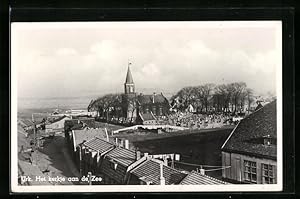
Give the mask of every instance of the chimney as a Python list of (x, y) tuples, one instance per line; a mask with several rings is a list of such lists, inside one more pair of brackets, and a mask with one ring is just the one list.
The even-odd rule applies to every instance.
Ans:
[(152, 98), (152, 102), (155, 103), (154, 99), (156, 94), (155, 93), (154, 91)]
[(164, 165), (168, 166), (168, 159), (166, 158), (164, 158)]
[(205, 175), (205, 170), (202, 168), (200, 168), (200, 174)]
[(149, 158), (148, 154), (149, 155), (148, 153), (144, 153), (144, 155), (146, 158), (147, 160)]
[(129, 140), (126, 139), (125, 142), (125, 148), (128, 149), (129, 149)]
[(116, 146), (118, 146), (118, 138), (116, 136), (115, 141)]
[(165, 185), (165, 178), (163, 176), (163, 164), (160, 164), (160, 176), (159, 181), (160, 179), (160, 185)]
[(139, 160), (141, 157), (141, 152), (140, 151), (136, 151), (136, 160)]
[(121, 147), (124, 147), (124, 141), (125, 140), (121, 139), (120, 144)]

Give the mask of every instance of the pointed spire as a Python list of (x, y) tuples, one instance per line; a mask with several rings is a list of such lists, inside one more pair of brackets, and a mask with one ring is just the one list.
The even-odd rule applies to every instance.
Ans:
[(131, 73), (130, 68), (131, 63), (129, 61), (128, 66), (128, 68), (126, 78), (125, 84), (133, 84), (134, 83), (133, 80)]

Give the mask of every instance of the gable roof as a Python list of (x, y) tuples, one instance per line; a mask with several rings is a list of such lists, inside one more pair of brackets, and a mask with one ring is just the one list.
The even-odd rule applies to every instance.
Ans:
[(106, 141), (99, 137), (96, 137), (88, 141), (83, 143), (84, 146), (89, 148), (95, 151), (99, 151), (100, 154), (105, 152), (114, 147), (114, 145), (113, 144)]
[(259, 109), (245, 118), (240, 121), (240, 122), (232, 132), (227, 139), (223, 145), (221, 150), (226, 151), (240, 153), (262, 157), (276, 159), (276, 144), (272, 144), (268, 146), (261, 142), (255, 142), (255, 140), (260, 140), (267, 136), (276, 139), (276, 115), (277, 117), (276, 110), (276, 100), (272, 102)]
[(153, 105), (153, 101), (155, 103), (164, 103), (169, 101), (162, 95), (164, 94), (153, 94), (151, 95), (138, 95), (137, 98), (139, 103), (142, 104), (148, 104), (152, 103)]
[(81, 143), (85, 140), (86, 141), (90, 140), (96, 137), (102, 138), (104, 139), (106, 138), (106, 134), (105, 134), (104, 130), (100, 129), (82, 129), (80, 130), (74, 130), (74, 134), (75, 146), (76, 146)]
[[(141, 180), (147, 182), (151, 182), (151, 184), (155, 185), (159, 185), (160, 183), (159, 177), (160, 177), (160, 163), (151, 159), (149, 159), (144, 162), (132, 170), (131, 173), (137, 177)], [(184, 177), (186, 177), (187, 174), (182, 173), (179, 171), (168, 166), (164, 165), (163, 166), (163, 175), (165, 179), (165, 183), (166, 185), (177, 184), (181, 182)]]
[(182, 185), (216, 185), (229, 184), (225, 182), (214, 178), (206, 175), (202, 175), (202, 174), (195, 172), (197, 171), (193, 171), (185, 177), (180, 183)]
[(155, 117), (152, 113), (152, 112), (148, 113), (139, 113), (142, 120), (142, 121), (155, 120), (157, 119)]
[(136, 153), (134, 151), (127, 149), (126, 149), (122, 147), (116, 147), (116, 148), (112, 150), (108, 153), (106, 154), (106, 158), (107, 157), (125, 166), (126, 167), (130, 165), (136, 161)]

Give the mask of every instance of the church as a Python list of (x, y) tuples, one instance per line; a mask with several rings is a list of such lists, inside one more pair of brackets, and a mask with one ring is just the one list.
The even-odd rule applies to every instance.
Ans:
[(155, 124), (158, 118), (165, 116), (169, 114), (170, 106), (168, 99), (161, 93), (159, 94), (154, 93), (150, 95), (138, 94), (135, 91), (135, 83), (134, 83), (130, 68), (130, 64), (129, 62), (126, 77), (124, 85), (124, 92), (122, 95), (122, 111), (126, 120), (134, 123), (143, 124)]

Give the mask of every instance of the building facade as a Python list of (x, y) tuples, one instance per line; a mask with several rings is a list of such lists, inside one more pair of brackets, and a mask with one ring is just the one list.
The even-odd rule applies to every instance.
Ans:
[(227, 180), (236, 183), (271, 184), (277, 183), (277, 157), (276, 110), (276, 101), (274, 101), (257, 110), (239, 122), (239, 123), (226, 140), (222, 147), (222, 165), (225, 169), (223, 170), (222, 177)]

